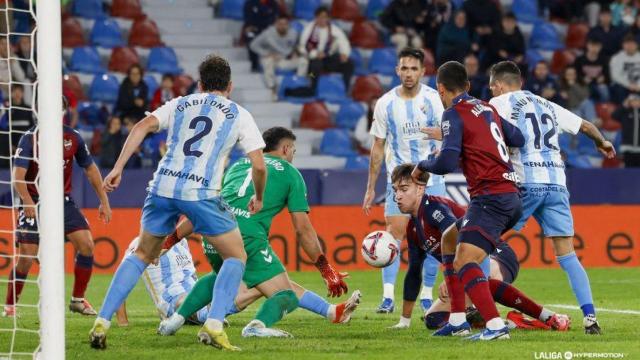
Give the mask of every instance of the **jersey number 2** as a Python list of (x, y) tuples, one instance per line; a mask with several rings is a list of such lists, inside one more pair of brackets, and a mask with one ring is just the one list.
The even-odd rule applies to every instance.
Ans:
[(499, 128), (497, 123), (492, 121), (490, 125), (490, 130), (492, 135), (498, 146), (498, 151), (501, 157), (504, 162), (509, 162), (509, 153), (502, 134)]
[(208, 117), (204, 116), (199, 116), (192, 119), (189, 125), (189, 129), (196, 129), (199, 122), (204, 122), (204, 127), (201, 131), (196, 133), (193, 137), (189, 138), (184, 144), (183, 149), (185, 156), (192, 156), (199, 157), (204, 153), (198, 150), (191, 150), (192, 146), (205, 136), (209, 134), (213, 128), (213, 124), (212, 120)]

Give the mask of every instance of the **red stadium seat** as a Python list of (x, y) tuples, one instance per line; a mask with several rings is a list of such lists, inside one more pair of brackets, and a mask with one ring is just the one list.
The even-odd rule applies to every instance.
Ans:
[(192, 77), (188, 75), (179, 75), (174, 77), (174, 85), (173, 89), (174, 93), (178, 95), (179, 96), (183, 96), (187, 94), (189, 88), (193, 85), (194, 81)]
[(135, 20), (131, 28), (129, 39), (129, 46), (137, 46), (149, 48), (163, 46), (158, 27), (154, 21), (146, 17)]
[(384, 45), (380, 38), (379, 32), (378, 31), (373, 23), (368, 21), (358, 21), (353, 24), (350, 36), (350, 41), (352, 46), (370, 49), (383, 47)]
[(603, 168), (620, 168), (624, 165), (622, 160), (616, 157), (615, 157), (612, 159), (604, 158), (602, 165)]
[(615, 104), (611, 103), (597, 103), (596, 106), (596, 113), (599, 118), (602, 119), (603, 123), (609, 121), (615, 121), (612, 117), (613, 112), (615, 111), (617, 107)]
[(139, 0), (113, 0), (111, 11), (111, 16), (131, 19), (135, 19), (140, 18), (145, 16), (142, 10), (142, 8)]
[(69, 74), (63, 76), (63, 87), (69, 90), (75, 96), (77, 101), (82, 101), (86, 100), (86, 96), (84, 93), (83, 87), (78, 77), (74, 74), (68, 75)]
[(378, 98), (384, 94), (384, 90), (378, 78), (374, 75), (368, 75), (366, 76), (361, 76), (357, 78), (352, 88), (352, 97), (355, 101), (368, 102), (374, 98)]
[(81, 25), (79, 21), (71, 16), (64, 18), (61, 25), (62, 29), (62, 46), (66, 48), (79, 47), (84, 46), (87, 44), (85, 39), (83, 30)]
[(330, 13), (333, 18), (348, 21), (356, 21), (362, 19), (363, 17), (360, 12), (360, 9), (357, 0), (333, 0), (331, 8)]
[(96, 129), (95, 131), (94, 129), (92, 140), (90, 146), (90, 150), (91, 154), (100, 154), (101, 148), (101, 140), (102, 130), (98, 129)]
[(437, 72), (437, 68), (435, 60), (433, 53), (430, 49), (425, 48), (424, 50), (425, 60), (424, 58), (425, 74), (423, 75), (435, 75)]
[(302, 110), (300, 117), (300, 127), (305, 128), (310, 128), (320, 130), (322, 130), (333, 127), (333, 124), (331, 120), (331, 115), (325, 104), (322, 102), (318, 101), (316, 102), (312, 102), (305, 104)]
[(566, 39), (565, 43), (568, 48), (579, 49), (583, 49), (586, 43), (587, 36), (589, 29), (588, 25), (583, 23), (571, 23), (568, 28)]
[(622, 126), (619, 122), (611, 118), (607, 119), (603, 119), (601, 127), (603, 129), (601, 130), (613, 132), (620, 130), (621, 130)]
[(134, 48), (126, 47), (122, 47), (118, 48), (114, 48), (112, 52), (108, 66), (109, 71), (123, 73), (127, 73), (130, 67), (135, 64), (139, 64), (140, 60), (138, 55)]
[(572, 64), (575, 60), (576, 56), (572, 51), (568, 50), (556, 50), (553, 55), (551, 62), (550, 69), (553, 74), (559, 74), (568, 66)]

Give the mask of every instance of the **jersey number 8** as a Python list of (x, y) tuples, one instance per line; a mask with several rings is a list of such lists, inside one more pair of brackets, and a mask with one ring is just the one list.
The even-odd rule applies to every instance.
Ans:
[(490, 127), (491, 133), (498, 146), (498, 151), (501, 157), (504, 162), (509, 162), (509, 153), (502, 134), (496, 122), (491, 122)]

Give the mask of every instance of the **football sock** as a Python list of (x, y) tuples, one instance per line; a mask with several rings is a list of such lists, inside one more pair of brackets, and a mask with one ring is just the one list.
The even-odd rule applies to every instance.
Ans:
[(497, 302), (508, 307), (516, 309), (523, 313), (535, 318), (540, 318), (543, 307), (532, 300), (513, 286), (505, 282), (493, 279), (489, 279), (489, 284), (493, 298)]
[[(394, 299), (394, 287), (399, 270), (400, 264), (400, 256), (397, 256), (395, 260), (388, 266), (382, 269), (383, 295), (383, 297), (387, 298)], [(400, 249), (401, 242), (398, 240), (395, 241)]]
[[(448, 292), (451, 305), (451, 311), (452, 315), (457, 313), (462, 315), (465, 320), (462, 322), (466, 321), (465, 312), (465, 296), (464, 289), (453, 267), (453, 261), (456, 255), (443, 255), (442, 257), (444, 266), (444, 270), (443, 272)], [(458, 315), (455, 315), (455, 319), (458, 319)]]
[(486, 278), (489, 278), (490, 276), (490, 258), (488, 255), (479, 265), (483, 272)]
[[(214, 285), (211, 307), (209, 313), (209, 319), (217, 320), (221, 325), (224, 318), (234, 301), (243, 275), (245, 266), (243, 262), (236, 258), (226, 258), (223, 262)], [(210, 328), (217, 330), (215, 326)]]
[[(7, 285), (7, 294), (5, 303), (8, 305), (13, 305), (17, 303), (24, 286), (28, 273), (23, 273), (18, 271), (14, 268), (10, 273), (9, 277), (9, 281)], [(14, 300), (14, 293), (15, 295), (15, 303)]]
[(299, 301), (299, 306), (302, 308), (315, 313), (321, 316), (326, 317), (328, 316), (328, 312), (330, 305), (327, 301), (312, 291), (306, 290), (303, 294)]
[(546, 322), (549, 318), (555, 314), (554, 312), (549, 310), (545, 308), (543, 308), (538, 318), (541, 321)]
[(432, 287), (423, 286), (420, 293), (420, 299), (422, 300), (429, 299), (427, 300), (432, 300)]
[(134, 254), (129, 254), (123, 261), (118, 268), (112, 280), (102, 305), (99, 315), (100, 318), (110, 321), (113, 315), (127, 297), (130, 292), (135, 286), (138, 280), (148, 265), (145, 263)]
[[(499, 315), (490, 290), (488, 282), (481, 269), (477, 263), (470, 262), (463, 266), (458, 274), (460, 281), (464, 287), (465, 291), (476, 307), (487, 324), (487, 329), (496, 330), (504, 327), (504, 323), (496, 329), (489, 325), (492, 319), (499, 318)], [(494, 325), (495, 321), (490, 324)]]
[(76, 298), (83, 298), (92, 274), (93, 264), (93, 255), (89, 256), (84, 256), (78, 253), (75, 260), (74, 276), (74, 283), (73, 287), (72, 296)]
[(423, 263), (423, 286), (422, 290), (420, 294), (420, 299), (432, 299), (432, 289), (435, 283), (439, 267), (439, 263), (432, 255), (427, 255)]
[(292, 290), (283, 290), (278, 292), (264, 302), (258, 311), (255, 318), (265, 324), (266, 327), (270, 327), (281, 319), (285, 314), (290, 313), (296, 309), (299, 303), (298, 298)]
[(235, 302), (236, 301), (234, 301), (231, 306), (227, 313), (227, 316), (235, 314), (241, 312), (240, 308), (239, 310), (238, 308)]
[(216, 281), (216, 275), (213, 271), (198, 279), (177, 311), (183, 318), (189, 318), (194, 313), (205, 307), (211, 302), (214, 285)]
[(577, 257), (575, 252), (556, 257), (558, 262), (567, 275), (571, 286), (585, 317), (588, 315), (595, 315), (595, 310), (593, 303), (592, 295), (588, 276), (582, 265)]

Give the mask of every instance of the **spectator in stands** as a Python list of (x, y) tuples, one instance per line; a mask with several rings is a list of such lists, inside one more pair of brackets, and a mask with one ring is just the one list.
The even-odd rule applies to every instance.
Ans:
[(409, 45), (418, 48), (422, 48), (423, 42), (418, 30), (424, 28), (427, 12), (426, 3), (420, 0), (393, 0), (386, 8), (379, 18), (381, 23), (392, 33), (391, 38), (391, 43), (395, 45), (398, 52)]
[(134, 64), (129, 68), (127, 76), (123, 81), (120, 87), (118, 97), (114, 111), (114, 115), (122, 117), (129, 116), (138, 121), (145, 117), (145, 113), (148, 109), (148, 105), (147, 101), (148, 97), (148, 88), (145, 82), (142, 81), (143, 75), (143, 68), (138, 64)]
[(162, 105), (166, 102), (176, 97), (178, 95), (173, 91), (174, 82), (172, 74), (164, 74), (162, 77), (161, 85), (155, 92), (150, 105), (150, 110), (153, 111)]
[(636, 94), (630, 94), (620, 107), (612, 114), (613, 118), (622, 124), (622, 137), (621, 150), (626, 167), (640, 167), (640, 96)]
[(369, 154), (371, 148), (373, 144), (373, 136), (371, 136), (369, 132), (373, 121), (373, 112), (378, 99), (376, 96), (369, 101), (367, 114), (361, 117), (357, 123), (354, 132), (354, 137), (357, 142), (358, 148), (362, 153)]
[(438, 65), (442, 64), (447, 61), (453, 60), (462, 62), (465, 56), (473, 49), (477, 49), (477, 44), (472, 43), (471, 33), (467, 28), (466, 13), (461, 10), (454, 13), (453, 20), (443, 26), (438, 35), (437, 48), (437, 61)]
[[(18, 61), (14, 59), (9, 60), (10, 49), (10, 45), (7, 40), (7, 37), (0, 37), (0, 91), (4, 94), (10, 94), (8, 83), (11, 81), (16, 82), (27, 82), (27, 79)], [(25, 91), (25, 103), (30, 105), (30, 97), (31, 91)]]
[(489, 79), (486, 74), (479, 71), (480, 67), (478, 58), (472, 53), (465, 57), (464, 63), (468, 76), (471, 87), (469, 93), (471, 95), (479, 99), (488, 100), (488, 87)]
[(435, 51), (437, 47), (437, 40), (438, 34), (442, 26), (450, 21), (452, 13), (452, 3), (448, 0), (432, 0), (427, 6), (427, 18), (425, 22), (425, 26), (422, 32), (426, 47)]
[(640, 93), (640, 52), (638, 52), (638, 44), (632, 34), (627, 34), (623, 41), (623, 49), (612, 57), (609, 65), (611, 77), (613, 83), (611, 87), (611, 98), (613, 102), (622, 103), (630, 93)]
[(477, 41), (483, 48), (489, 44), (491, 34), (500, 27), (501, 12), (494, 0), (473, 0), (473, 1), (464, 1), (462, 8), (467, 16), (467, 27), (477, 35)]
[(562, 105), (563, 103), (562, 99), (559, 95), (559, 91), (558, 84), (550, 73), (548, 64), (544, 61), (540, 61), (536, 65), (529, 78), (527, 79), (525, 88), (531, 92), (544, 98)]
[(543, 14), (545, 18), (558, 18), (566, 20), (567, 22), (580, 21), (584, 12), (585, 1), (581, 0), (545, 0), (539, 2)]
[(632, 5), (630, 0), (615, 0), (610, 6), (612, 18), (612, 24), (615, 26), (629, 26), (633, 25), (637, 12), (637, 10), (634, 5)]
[(607, 58), (601, 53), (602, 46), (601, 42), (596, 38), (592, 38), (587, 40), (585, 51), (582, 55), (577, 58), (574, 64), (576, 68), (579, 77), (589, 86), (591, 97), (596, 101), (604, 102), (609, 101), (609, 90), (608, 86), (609, 80), (609, 66)]
[(6, 128), (11, 131), (11, 153), (14, 152), (23, 133), (30, 129), (34, 124), (33, 114), (30, 106), (25, 103), (24, 96), (24, 89), (23, 85), (14, 83), (11, 87), (11, 103), (7, 100), (4, 105), (7, 109), (11, 104), (11, 108), (3, 114), (0, 123), (6, 124)]
[[(354, 70), (353, 62), (349, 58), (351, 51), (351, 45), (346, 35), (339, 27), (332, 24), (327, 7), (321, 6), (315, 12), (315, 19), (304, 28), (299, 41), (298, 51), (301, 56), (301, 69), (307, 68), (307, 70), (312, 82), (312, 86), (315, 90), (319, 76), (326, 72), (337, 72), (342, 74), (346, 89), (349, 88), (350, 80)], [(300, 75), (304, 71), (299, 71)]]
[(18, 41), (17, 46), (16, 54), (18, 58), (26, 60), (24, 61), (18, 61), (26, 77), (32, 82), (36, 80), (36, 73), (34, 68), (30, 60), (36, 60), (37, 56), (34, 50), (33, 56), (31, 53), (31, 41), (30, 37), (26, 36), (21, 36)]
[(258, 55), (253, 52), (250, 48), (251, 42), (263, 31), (274, 23), (280, 11), (278, 4), (276, 0), (246, 0), (244, 7), (244, 16), (243, 37), (248, 49), (252, 72), (259, 72), (259, 64), (260, 66)]
[(501, 19), (501, 28), (489, 36), (488, 50), (483, 62), (483, 69), (486, 69), (498, 62), (508, 60), (512, 61), (519, 65), (522, 71), (526, 71), (525, 58), (525, 40), (517, 24), (516, 16), (512, 13), (508, 13)]
[[(296, 48), (297, 34), (290, 26), (288, 18), (284, 15), (280, 15), (274, 24), (254, 39), (250, 45), (251, 50), (259, 55), (262, 66), (265, 82), (268, 88), (272, 90), (273, 98), (277, 97), (276, 81), (275, 74), (276, 69), (285, 70), (293, 70), (298, 68), (300, 62), (296, 52)], [(306, 69), (301, 69), (301, 75), (306, 74)]]
[(578, 78), (576, 68), (572, 66), (569, 66), (563, 70), (559, 83), (560, 83), (560, 95), (565, 103), (567, 108), (582, 118), (591, 122), (598, 124), (599, 120), (597, 117), (593, 101), (589, 98), (590, 92), (589, 88), (582, 78)]
[(624, 35), (624, 31), (621, 27), (612, 25), (612, 15), (610, 10), (606, 7), (601, 9), (601, 11), (598, 17), (598, 25), (590, 30), (587, 37), (590, 39), (598, 39), (603, 46), (602, 52), (605, 56), (609, 57), (616, 53), (620, 48), (620, 44), (621, 40)]
[(100, 167), (109, 169), (113, 167), (118, 157), (126, 139), (127, 135), (124, 134), (122, 130), (122, 122), (120, 118), (114, 115), (108, 122), (106, 127), (106, 131), (103, 132), (101, 136), (100, 161)]

